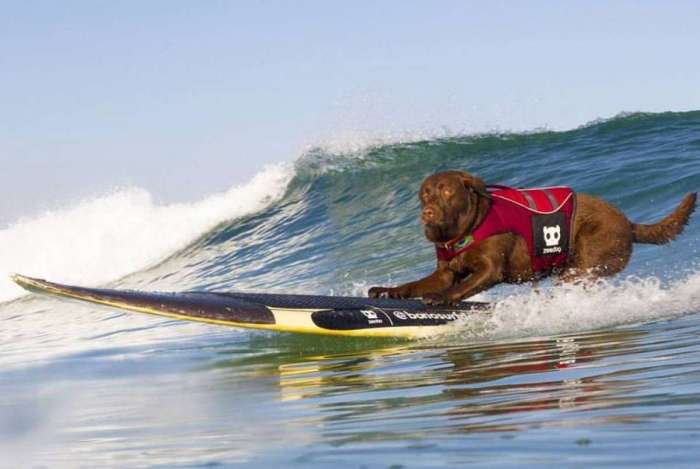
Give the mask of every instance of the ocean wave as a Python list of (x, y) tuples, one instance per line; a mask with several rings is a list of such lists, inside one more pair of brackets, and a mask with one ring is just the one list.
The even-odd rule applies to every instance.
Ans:
[(282, 196), (294, 173), (290, 164), (278, 164), (267, 167), (245, 184), (233, 187), (223, 193), (215, 194), (196, 202), (162, 205), (155, 203), (149, 191), (138, 188), (127, 188), (76, 203), (68, 207), (19, 220), (0, 232), (0, 301), (6, 301), (21, 296), (24, 292), (9, 280), (7, 273), (20, 272), (70, 283), (96, 285), (115, 280), (125, 275), (158, 262), (220, 223), (259, 210)]
[[(186, 289), (261, 289), (347, 292), (355, 282), (382, 283), (407, 280), (432, 266), (432, 251), (423, 238), (416, 216), (418, 208), (416, 192), (424, 176), (445, 169), (465, 169), (482, 177), (488, 182), (524, 186), (568, 183), (578, 190), (602, 196), (620, 207), (632, 221), (650, 222), (670, 211), (685, 193), (697, 189), (700, 171), (692, 161), (697, 149), (697, 128), (700, 112), (652, 114), (627, 114), (565, 132), (542, 130), (530, 132), (431, 136), (421, 133), (405, 134), (382, 140), (356, 141), (348, 146), (311, 146), (293, 163), (270, 167), (248, 183), (188, 204), (156, 205), (149, 193), (140, 189), (125, 189), (34, 217), (22, 219), (0, 232), (0, 275), (13, 271), (67, 283), (98, 285), (125, 277), (119, 287)], [(663, 276), (671, 271), (658, 264), (655, 248), (641, 247), (626, 272), (637, 273), (657, 267)], [(667, 253), (666, 260), (687, 268), (687, 251), (695, 246), (686, 237)], [(4, 276), (0, 279), (0, 301), (17, 297), (22, 292)]]
[[(477, 151), (499, 149), (530, 144), (537, 146), (547, 143), (569, 142), (578, 138), (589, 138), (594, 139), (602, 132), (616, 131), (620, 132), (631, 127), (638, 127), (641, 132), (663, 129), (666, 124), (675, 125), (684, 121), (696, 121), (700, 115), (700, 111), (651, 113), (647, 112), (629, 112), (623, 111), (611, 117), (600, 117), (570, 129), (555, 129), (547, 127), (538, 127), (527, 130), (514, 130), (495, 128), (489, 130), (471, 131), (461, 128), (430, 128), (388, 132), (379, 131), (371, 132), (342, 132), (330, 137), (316, 140), (313, 144), (306, 145), (296, 163), (297, 174), (316, 177), (329, 172), (341, 172), (395, 163), (398, 159), (405, 158), (407, 152), (438, 149), (451, 146), (470, 147)], [(439, 152), (435, 152), (437, 156), (443, 156)]]

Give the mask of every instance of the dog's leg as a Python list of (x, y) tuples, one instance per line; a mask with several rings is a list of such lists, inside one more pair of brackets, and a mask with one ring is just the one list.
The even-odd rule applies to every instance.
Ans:
[(553, 284), (556, 286), (561, 286), (567, 284), (574, 283), (581, 280), (582, 277), (578, 269), (574, 268), (568, 268), (552, 279)]
[(577, 197), (578, 205), (575, 222), (576, 228), (573, 244), (574, 249), (573, 258), (569, 269), (562, 276), (563, 281), (579, 281), (583, 279), (588, 283), (598, 278), (613, 275), (623, 270), (626, 266), (632, 254), (632, 244), (634, 237), (632, 225), (621, 211), (601, 199), (580, 193)]
[(582, 287), (587, 290), (596, 283), (597, 280), (609, 274), (596, 268), (590, 268), (585, 270), (574, 268), (569, 268), (564, 271), (558, 276), (553, 279), (554, 284), (557, 286), (562, 286), (568, 284)]
[(391, 298), (412, 298), (421, 297), (428, 293), (439, 291), (444, 291), (453, 285), (455, 278), (454, 272), (443, 267), (438, 269), (427, 277), (419, 280), (395, 287), (373, 287), (369, 289), (368, 296), (372, 298), (386, 297)]
[(467, 277), (464, 281), (458, 283), (442, 292), (427, 293), (423, 295), (423, 301), (427, 304), (455, 304), (464, 299), (470, 297), (495, 285), (502, 281), (502, 265), (485, 258), (479, 260), (478, 264), (476, 264), (472, 274)]

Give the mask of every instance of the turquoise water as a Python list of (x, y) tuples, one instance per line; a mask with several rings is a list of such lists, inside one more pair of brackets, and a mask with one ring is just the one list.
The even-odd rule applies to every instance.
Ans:
[[(700, 451), (700, 315), (699, 224), (694, 218), (684, 234), (668, 247), (638, 246), (626, 272), (587, 291), (543, 285), (539, 294), (526, 287), (499, 286), (478, 298), (498, 302), (493, 313), (456, 326), (449, 334), (416, 342), (353, 340), (263, 333), (186, 323), (31, 296), (0, 303), (0, 464), (15, 466), (199, 467), (237, 464), (246, 467), (437, 467), (546, 465), (576, 467), (605, 465), (697, 467)], [(347, 153), (312, 148), (296, 162), (279, 195), (241, 216), (220, 218), (197, 238), (166, 254), (156, 263), (107, 285), (152, 290), (230, 290), (362, 295), (369, 286), (413, 279), (431, 270), (434, 253), (420, 232), (416, 191), (424, 176), (443, 169), (465, 169), (493, 183), (527, 186), (569, 184), (579, 191), (600, 195), (620, 207), (633, 221), (652, 222), (669, 212), (687, 192), (700, 189), (700, 112), (626, 115), (571, 131), (457, 137), (374, 146)]]

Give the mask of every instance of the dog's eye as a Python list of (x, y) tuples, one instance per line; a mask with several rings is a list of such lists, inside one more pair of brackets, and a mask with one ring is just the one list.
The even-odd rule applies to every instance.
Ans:
[(452, 189), (448, 188), (446, 188), (442, 190), (442, 193), (444, 197), (449, 198), (453, 193)]

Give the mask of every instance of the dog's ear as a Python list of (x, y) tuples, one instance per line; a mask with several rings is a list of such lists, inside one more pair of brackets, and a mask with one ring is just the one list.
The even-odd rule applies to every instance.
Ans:
[(460, 176), (462, 179), (464, 185), (468, 190), (473, 191), (482, 196), (486, 198), (491, 199), (491, 194), (487, 190), (485, 182), (481, 179), (471, 175), (465, 172), (460, 172)]

